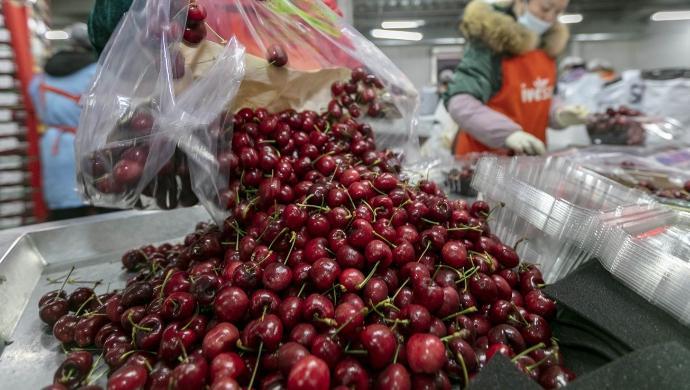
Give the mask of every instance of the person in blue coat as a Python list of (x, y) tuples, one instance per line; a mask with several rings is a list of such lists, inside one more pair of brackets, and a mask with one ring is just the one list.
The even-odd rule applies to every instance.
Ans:
[(70, 218), (93, 214), (100, 211), (86, 205), (78, 193), (76, 178), (75, 137), (81, 112), (79, 101), (82, 95), (89, 87), (95, 75), (97, 57), (89, 42), (87, 26), (83, 23), (71, 26), (68, 30), (70, 37), (65, 48), (58, 51), (47, 60), (43, 74), (36, 75), (30, 85), (29, 91), (37, 114), (45, 129), (40, 141), (40, 155), (42, 174), (42, 187), (45, 201), (50, 211), (49, 219), (54, 220)]

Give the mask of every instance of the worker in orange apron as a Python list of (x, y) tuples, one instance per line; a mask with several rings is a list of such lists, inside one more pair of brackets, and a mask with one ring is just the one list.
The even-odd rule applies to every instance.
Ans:
[(44, 130), (39, 143), (42, 177), (42, 188), (45, 201), (50, 211), (49, 219), (54, 220), (93, 214), (94, 209), (86, 207), (77, 190), (75, 152), (75, 136), (81, 112), (79, 101), (81, 96), (89, 87), (96, 72), (96, 57), (90, 47), (86, 25), (80, 24), (68, 28), (70, 36), (67, 46), (50, 57), (45, 64), (44, 73), (38, 75), (33, 79), (29, 89), (35, 110)]
[(452, 146), (452, 152), (458, 156), (480, 152), (503, 154), (513, 153), (534, 155), (546, 153), (546, 131), (548, 127), (559, 129), (586, 122), (588, 113), (582, 106), (560, 107), (552, 102), (557, 78), (556, 57), (562, 53), (568, 42), (569, 34), (566, 27), (558, 22), (558, 18), (566, 9), (569, 0), (516, 0), (506, 6), (499, 6), (497, 1), (490, 3), (484, 0), (474, 0), (465, 9), (461, 29), (468, 41), (464, 56), (444, 97), (447, 110), (459, 127)]

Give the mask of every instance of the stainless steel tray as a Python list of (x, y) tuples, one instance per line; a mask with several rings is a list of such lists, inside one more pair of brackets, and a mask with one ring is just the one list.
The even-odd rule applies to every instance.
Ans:
[[(39, 389), (51, 383), (54, 372), (64, 357), (59, 344), (48, 327), (38, 319), (37, 301), (45, 292), (60, 288), (59, 284), (50, 284), (46, 278), (57, 278), (66, 274), (73, 266), (77, 266), (72, 276), (84, 280), (104, 280), (96, 290), (99, 293), (123, 287), (126, 280), (121, 268), (120, 257), (125, 251), (145, 244), (179, 240), (192, 231), (197, 222), (210, 219), (204, 209), (200, 207), (163, 212), (123, 212), (82, 219), (84, 222), (69, 222), (65, 226), (55, 225), (22, 234), (9, 248), (0, 261), (0, 346), (0, 368), (0, 389)], [(67, 286), (68, 293), (78, 286)]]

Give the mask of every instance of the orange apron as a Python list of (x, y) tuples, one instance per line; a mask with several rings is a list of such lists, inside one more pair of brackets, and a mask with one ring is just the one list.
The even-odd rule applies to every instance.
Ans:
[[(78, 104), (80, 100), (81, 96), (72, 94), (68, 92), (51, 86), (42, 81), (39, 85), (39, 92), (41, 104), (45, 107), (46, 105), (46, 93), (53, 93), (64, 97)], [(60, 135), (66, 132), (76, 134), (77, 130), (76, 128), (68, 126), (56, 125), (51, 125), (47, 127), (55, 128), (60, 129)], [(59, 152), (59, 146), (60, 136), (55, 141), (52, 150), (52, 155), (57, 156)]]
[[(505, 58), (502, 62), (502, 80), (503, 84), (499, 92), (490, 99), (486, 106), (505, 115), (521, 126), (523, 130), (546, 142), (546, 134), (554, 89), (557, 78), (556, 62), (542, 50), (538, 49), (519, 56)], [(498, 154), (508, 154), (508, 149), (493, 149), (485, 146), (468, 133), (460, 130), (456, 136), (454, 144), (454, 154), (458, 156), (476, 152), (490, 152)]]

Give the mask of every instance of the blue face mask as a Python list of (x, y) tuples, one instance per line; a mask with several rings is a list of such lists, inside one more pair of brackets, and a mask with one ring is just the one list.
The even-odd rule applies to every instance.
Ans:
[(525, 12), (518, 18), (518, 22), (539, 35), (543, 34), (552, 27), (552, 23), (547, 22), (539, 18), (533, 14), (529, 10), (525, 10)]

